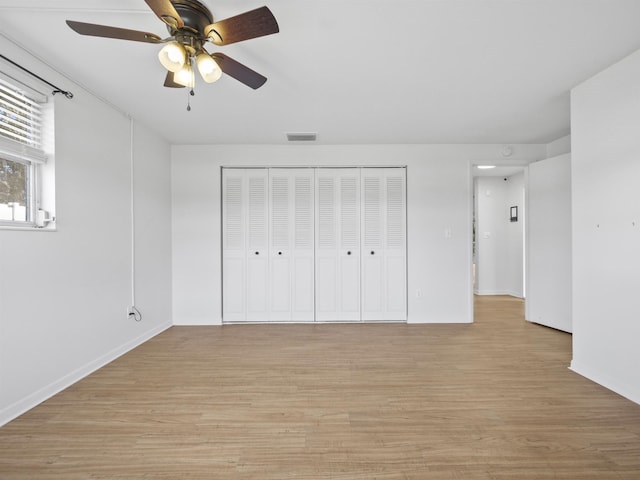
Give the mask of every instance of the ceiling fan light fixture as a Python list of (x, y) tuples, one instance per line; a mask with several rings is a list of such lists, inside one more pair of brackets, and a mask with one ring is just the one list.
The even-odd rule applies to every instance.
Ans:
[(221, 77), (223, 72), (215, 60), (207, 53), (203, 51), (197, 55), (196, 59), (196, 63), (198, 70), (204, 81), (208, 83), (212, 83), (216, 81)]
[[(91, 36), (155, 44), (159, 50), (157, 54), (161, 64), (168, 71), (165, 78), (164, 86), (170, 88), (181, 86), (192, 86), (189, 94), (193, 96), (194, 71), (197, 67), (205, 82), (215, 82), (223, 73), (255, 90), (266, 83), (267, 78), (230, 57), (217, 52), (210, 56), (202, 46), (208, 41), (220, 47), (280, 32), (279, 26), (272, 12), (265, 6), (214, 22), (214, 17), (204, 4), (204, 0), (145, 0), (147, 5), (166, 26), (170, 36), (164, 39), (153, 33), (138, 30), (67, 20), (67, 25), (78, 34)], [(196, 57), (202, 53), (206, 54), (198, 61)]]
[(187, 62), (187, 54), (185, 49), (179, 42), (169, 42), (159, 51), (158, 57), (161, 63), (168, 71), (176, 73), (180, 71), (184, 67)]
[(187, 62), (179, 71), (175, 72), (174, 78), (174, 82), (178, 84), (192, 89), (195, 85), (195, 75), (192, 66)]

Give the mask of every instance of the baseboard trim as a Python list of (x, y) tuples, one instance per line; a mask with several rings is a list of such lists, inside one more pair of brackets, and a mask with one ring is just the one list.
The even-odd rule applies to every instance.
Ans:
[(505, 291), (484, 290), (480, 291), (481, 290), (475, 290), (473, 295), (484, 296), (491, 296), (504, 295), (511, 296), (517, 298), (523, 299), (524, 298), (521, 293), (517, 293), (513, 291), (509, 291), (505, 290)]
[(637, 404), (640, 404), (640, 390), (621, 383), (620, 381), (589, 367), (572, 360), (569, 369), (574, 372), (620, 395)]
[(8, 423), (48, 399), (111, 362), (157, 335), (171, 327), (172, 323), (165, 323), (150, 330), (145, 333), (81, 367), (43, 388), (12, 404), (0, 411), (0, 427)]
[(208, 318), (175, 318), (173, 326), (221, 326), (223, 323), (220, 318), (216, 319)]

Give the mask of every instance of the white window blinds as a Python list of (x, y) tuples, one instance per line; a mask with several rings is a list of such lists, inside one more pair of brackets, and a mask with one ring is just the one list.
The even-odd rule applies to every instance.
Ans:
[(22, 163), (44, 163), (47, 159), (42, 147), (42, 109), (40, 104), (30, 98), (23, 92), (0, 78), (0, 155), (10, 160)]

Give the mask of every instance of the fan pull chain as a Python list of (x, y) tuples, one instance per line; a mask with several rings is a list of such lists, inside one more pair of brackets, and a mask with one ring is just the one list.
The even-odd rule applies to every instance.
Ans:
[(195, 95), (193, 88), (191, 88), (187, 97), (188, 101), (187, 107), (187, 111), (191, 111), (190, 101), (190, 97)]

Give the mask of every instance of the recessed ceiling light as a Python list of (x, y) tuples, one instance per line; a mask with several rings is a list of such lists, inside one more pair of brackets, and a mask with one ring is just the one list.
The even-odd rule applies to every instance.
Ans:
[(494, 165), (479, 165), (475, 167), (479, 169), (492, 169), (497, 167)]

